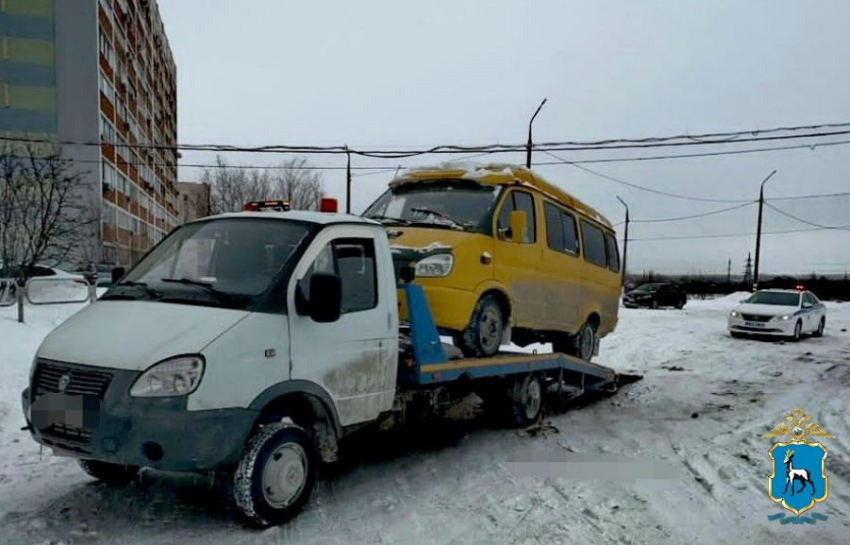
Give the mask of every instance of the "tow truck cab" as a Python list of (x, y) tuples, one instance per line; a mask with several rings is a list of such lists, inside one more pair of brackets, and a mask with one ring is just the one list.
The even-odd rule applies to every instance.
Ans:
[(397, 298), (393, 264), (385, 230), (380, 224), (356, 216), (298, 211), (224, 214), (191, 222), (176, 229), (102, 297), (67, 320), (46, 337), (35, 355), (28, 388), (23, 394), (23, 408), (35, 440), (64, 454), (121, 464), (176, 470), (212, 470), (236, 464), (249, 435), (261, 420), (291, 402), (316, 417), (325, 441), (324, 458), (333, 459), (335, 439), (342, 428), (373, 420), (393, 406), (398, 352)]

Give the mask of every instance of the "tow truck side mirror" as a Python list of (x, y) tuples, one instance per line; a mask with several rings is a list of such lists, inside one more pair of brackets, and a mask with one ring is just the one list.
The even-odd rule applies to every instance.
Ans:
[(317, 272), (313, 274), (310, 280), (309, 309), (310, 318), (319, 323), (329, 323), (337, 321), (341, 317), (342, 303), (342, 291), (341, 278), (335, 274)]
[(510, 228), (509, 237), (512, 243), (522, 243), (524, 239), (524, 235), (527, 224), (527, 217), (524, 211), (515, 210), (509, 213), (509, 230)]
[(125, 272), (124, 267), (114, 267), (111, 271), (111, 278), (112, 284), (116, 284), (124, 276)]

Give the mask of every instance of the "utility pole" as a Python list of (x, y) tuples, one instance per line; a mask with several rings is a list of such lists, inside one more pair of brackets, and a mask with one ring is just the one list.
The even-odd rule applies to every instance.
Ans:
[(731, 285), (731, 270), (732, 262), (731, 258), (728, 259), (727, 270), (727, 279), (726, 281), (727, 285)]
[(346, 144), (347, 165), (346, 170), (346, 213), (349, 214), (351, 213), (351, 186), (352, 182), (351, 167), (351, 157), (350, 150)]
[(529, 122), (528, 129), (527, 154), (526, 167), (530, 169), (531, 167), (532, 140), (532, 124), (534, 120), (547, 100), (548, 99), (544, 98), (534, 113)]
[(625, 217), (624, 242), (623, 247), (623, 252), (622, 275), (621, 284), (625, 284), (626, 280), (627, 268), (626, 270), (627, 262), (628, 236), (629, 223), (630, 223), (628, 206), (619, 196), (615, 197), (623, 204), (626, 210)]
[(774, 169), (761, 183), (760, 189), (758, 215), (755, 262), (752, 287), (754, 292), (758, 289), (760, 257), (760, 242), (761, 238), (762, 222), (764, 199), (764, 184), (777, 172)]

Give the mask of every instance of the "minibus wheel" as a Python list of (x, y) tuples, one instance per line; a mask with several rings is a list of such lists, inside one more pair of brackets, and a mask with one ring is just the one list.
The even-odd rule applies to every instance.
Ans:
[(466, 329), (455, 337), (454, 342), (466, 357), (489, 357), (497, 354), (501, 345), (505, 330), (503, 311), (496, 297), (492, 295), (485, 295), (477, 303), (471, 317), (470, 322)]

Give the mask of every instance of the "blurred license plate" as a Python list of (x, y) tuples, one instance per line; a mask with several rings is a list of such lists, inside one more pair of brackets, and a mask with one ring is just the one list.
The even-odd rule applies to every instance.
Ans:
[(31, 414), (32, 424), (37, 428), (46, 428), (52, 425), (64, 425), (79, 428), (94, 428), (98, 426), (100, 407), (100, 400), (97, 396), (85, 395), (71, 395), (49, 392), (36, 398), (31, 408)]
[(745, 322), (745, 326), (747, 327), (758, 328), (763, 328), (765, 324), (758, 322)]

